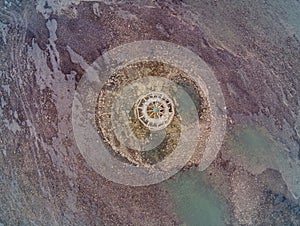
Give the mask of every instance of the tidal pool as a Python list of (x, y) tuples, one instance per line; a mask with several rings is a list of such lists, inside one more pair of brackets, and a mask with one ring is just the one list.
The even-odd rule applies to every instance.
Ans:
[(184, 225), (193, 226), (197, 226), (201, 225), (206, 226), (214, 226), (216, 225), (221, 226), (226, 225), (226, 219), (228, 207), (225, 201), (224, 197), (221, 196), (215, 188), (213, 188), (204, 172), (200, 172), (196, 170), (190, 170), (190, 171), (178, 173), (174, 178), (169, 180), (164, 183), (167, 189), (170, 193), (175, 202), (177, 214), (179, 215), (184, 222)]
[(236, 162), (246, 167), (251, 172), (258, 175), (268, 168), (276, 170), (280, 172), (290, 191), (296, 200), (298, 199), (300, 194), (300, 168), (299, 170), (300, 161), (292, 156), (291, 155), (285, 145), (279, 142), (274, 138), (271, 135), (265, 128), (249, 125), (249, 126), (237, 128), (231, 133), (230, 138), (231, 141), (229, 150), (231, 153), (232, 158), (234, 158)]

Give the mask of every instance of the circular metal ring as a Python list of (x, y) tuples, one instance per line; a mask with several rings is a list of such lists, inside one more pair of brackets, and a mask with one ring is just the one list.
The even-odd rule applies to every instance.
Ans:
[(139, 120), (143, 125), (149, 129), (154, 131), (161, 130), (167, 127), (171, 122), (173, 118), (175, 113), (174, 104), (171, 98), (170, 98), (165, 94), (161, 92), (152, 92), (142, 96), (138, 99), (136, 108), (135, 109), (136, 115)]

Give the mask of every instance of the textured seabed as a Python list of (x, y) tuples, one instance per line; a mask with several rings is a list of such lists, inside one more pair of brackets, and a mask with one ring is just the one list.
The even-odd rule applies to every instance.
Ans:
[[(221, 0), (211, 1), (180, 0), (154, 1), (147, 0), (131, 1), (101, 0), (95, 1), (65, 0), (9, 1), (0, 1), (0, 225), (208, 225), (300, 225), (300, 4), (299, 0), (279, 1), (266, 0), (262, 1)], [(228, 112), (227, 130), (222, 147), (215, 161), (202, 173), (195, 167), (184, 170), (162, 183), (145, 187), (130, 187), (110, 182), (94, 171), (80, 154), (74, 138), (71, 121), (73, 96), (78, 83), (88, 66), (106, 51), (123, 44), (135, 41), (151, 39), (167, 41), (186, 47), (201, 57), (213, 70), (222, 88)]]

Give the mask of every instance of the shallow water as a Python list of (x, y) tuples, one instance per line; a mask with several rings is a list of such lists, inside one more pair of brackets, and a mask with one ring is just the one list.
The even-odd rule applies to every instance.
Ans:
[(252, 126), (248, 126), (248, 127), (236, 129), (232, 135), (231, 146), (232, 144), (230, 151), (236, 161), (243, 165), (247, 167), (249, 171), (253, 172), (255, 174), (259, 174), (268, 168), (277, 170), (282, 173), (283, 178), (286, 182), (288, 187), (295, 198), (299, 199), (300, 189), (300, 173), (299, 169), (300, 161), (290, 156), (288, 151), (285, 146), (275, 140), (265, 128), (261, 128)]
[(213, 226), (217, 225), (219, 226), (226, 225), (226, 216), (227, 218), (227, 222), (229, 218), (227, 214), (228, 208), (224, 200), (224, 199), (212, 185), (206, 177), (205, 173), (194, 170), (184, 173), (178, 173), (173, 179), (168, 181), (164, 183), (171, 195), (175, 203), (176, 208), (177, 212), (184, 222), (184, 225), (193, 226), (202, 225), (209, 226)]

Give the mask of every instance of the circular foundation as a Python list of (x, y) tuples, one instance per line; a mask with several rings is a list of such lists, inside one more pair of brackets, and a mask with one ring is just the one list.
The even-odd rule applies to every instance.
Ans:
[(137, 102), (135, 110), (136, 116), (143, 125), (150, 130), (154, 130), (154, 131), (163, 129), (167, 127), (173, 119), (174, 115), (174, 104), (171, 98), (164, 93), (160, 92), (152, 92), (147, 94), (140, 97)]
[[(211, 117), (208, 102), (199, 86), (184, 72), (173, 66), (159, 62), (151, 61), (149, 62), (141, 62), (129, 64), (118, 70), (114, 74), (103, 86), (98, 98), (98, 103), (96, 115), (96, 121), (98, 126), (100, 137), (104, 140), (108, 150), (113, 155), (121, 161), (138, 166), (150, 166), (158, 163), (171, 155), (178, 145), (181, 136), (183, 122), (181, 113), (185, 111), (190, 113), (184, 113), (187, 118), (194, 114), (198, 121), (202, 136), (198, 140), (198, 148), (192, 152), (194, 157), (190, 162), (194, 164), (198, 164), (205, 148), (205, 141), (209, 133)], [(148, 114), (149, 107), (152, 108), (152, 104), (158, 103), (165, 109), (164, 114), (161, 114), (162, 118), (157, 118), (153, 115), (144, 117), (143, 114)], [(177, 95), (180, 90), (187, 93), (185, 99)], [(179, 107), (177, 103), (181, 101), (183, 102)], [(184, 103), (190, 99), (189, 105)], [(182, 108), (180, 113), (177, 107)], [(195, 134), (200, 134), (200, 130)]]
[[(134, 186), (141, 186), (158, 183), (168, 178), (190, 163), (199, 166), (199, 170), (205, 170), (216, 157), (222, 142), (226, 127), (226, 110), (223, 95), (213, 72), (205, 62), (192, 52), (180, 46), (161, 41), (141, 41), (123, 45), (105, 53), (90, 66), (80, 81), (75, 94), (72, 110), (72, 121), (74, 134), (79, 150), (89, 165), (97, 172), (108, 179), (118, 183)], [(172, 98), (174, 105), (174, 117), (161, 117), (165, 120), (163, 128), (157, 123), (159, 129), (152, 129), (146, 126), (139, 118), (136, 109), (140, 98), (154, 92), (163, 93)], [(159, 112), (159, 106), (152, 107), (154, 115)], [(152, 114), (147, 120), (157, 119)], [(168, 106), (161, 105), (165, 110)]]

